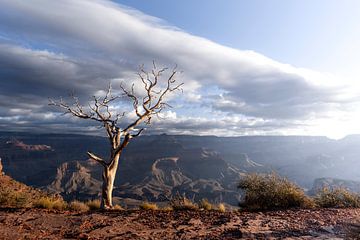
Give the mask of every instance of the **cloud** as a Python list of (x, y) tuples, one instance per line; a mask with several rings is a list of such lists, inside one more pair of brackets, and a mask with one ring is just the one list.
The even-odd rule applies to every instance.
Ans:
[[(359, 103), (356, 92), (351, 92), (346, 84), (331, 75), (280, 63), (253, 51), (233, 49), (193, 35), (165, 23), (160, 19), (146, 15), (136, 10), (108, 1), (97, 0), (85, 1), (53, 1), (37, 0), (33, 1), (7, 0), (0, 0), (1, 7), (0, 13), (0, 105), (7, 109), (0, 112), (6, 117), (18, 116), (21, 120), (20, 111), (9, 111), (13, 109), (29, 109), (39, 114), (48, 114), (53, 111), (46, 105), (48, 97), (64, 96), (72, 89), (84, 100), (106, 86), (110, 80), (116, 83), (120, 81), (132, 82), (138, 65), (143, 63), (148, 64), (154, 59), (162, 66), (172, 66), (176, 63), (183, 72), (179, 79), (185, 83), (182, 99), (173, 99), (180, 108), (175, 110), (184, 117), (170, 120), (167, 125), (158, 125), (158, 129), (168, 129), (168, 131), (210, 133), (215, 130), (223, 133), (226, 129), (242, 134), (246, 131), (236, 130), (236, 126), (245, 130), (256, 129), (262, 133), (283, 132), (296, 126), (303, 127), (299, 121), (308, 121), (326, 116), (328, 112), (340, 112), (347, 106)], [(239, 120), (227, 125), (224, 117), (247, 120), (257, 119), (258, 123), (250, 127)], [(46, 122), (34, 118), (24, 122), (35, 127)], [(7, 125), (4, 117), (1, 123)], [(267, 122), (259, 126), (259, 121)], [(221, 130), (216, 130), (223, 123)], [(268, 124), (276, 122), (281, 124)]]

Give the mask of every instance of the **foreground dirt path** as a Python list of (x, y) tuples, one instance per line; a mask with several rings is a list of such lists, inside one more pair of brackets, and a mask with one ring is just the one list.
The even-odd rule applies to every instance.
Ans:
[(261, 213), (231, 212), (222, 213), (213, 211), (131, 211), (78, 213), (68, 212), (60, 212), (32, 209), (27, 210), (23, 209), (18, 210), (2, 209), (0, 213), (0, 239), (125, 239), (246, 239), (344, 239), (348, 224), (360, 221), (360, 209), (334, 209), (277, 211)]

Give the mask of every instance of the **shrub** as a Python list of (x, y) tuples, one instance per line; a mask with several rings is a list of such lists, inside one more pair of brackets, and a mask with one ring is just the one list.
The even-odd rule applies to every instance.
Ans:
[(173, 208), (170, 206), (166, 206), (164, 207), (163, 207), (159, 210), (166, 211), (173, 211)]
[(93, 199), (95, 200), (90, 200), (85, 203), (89, 208), (91, 210), (95, 210), (100, 209), (101, 202), (99, 201), (101, 200)]
[(219, 204), (217, 209), (219, 210), (217, 211), (224, 212), (226, 211), (225, 205), (222, 203)]
[(34, 203), (34, 207), (38, 208), (51, 209), (52, 209), (53, 205), (53, 200), (48, 197), (43, 197), (41, 198)]
[(65, 210), (69, 207), (68, 206), (67, 202), (66, 202), (62, 200), (55, 200), (53, 203), (53, 209), (58, 210)]
[(211, 203), (206, 199), (202, 199), (199, 203), (198, 205), (200, 206), (197, 206), (201, 209), (207, 210), (208, 211), (212, 210), (213, 207)]
[(270, 174), (263, 175), (257, 174), (251, 174), (244, 177), (240, 182), (238, 186), (240, 189), (244, 190), (245, 195), (242, 202), (239, 205), (239, 206), (249, 210), (268, 210), (275, 209), (298, 208), (311, 208), (315, 206), (314, 201), (310, 198), (306, 196), (303, 190), (293, 183), (287, 179), (280, 176), (274, 173)]
[(158, 206), (154, 203), (144, 202), (139, 206), (141, 208), (139, 209), (146, 210), (158, 210)]
[(26, 207), (29, 203), (30, 201), (27, 195), (27, 194), (20, 192), (6, 190), (2, 190), (1, 192), (0, 190), (0, 206), (9, 207), (16, 207), (14, 208)]
[(68, 207), (70, 210), (84, 212), (89, 211), (90, 208), (85, 203), (78, 201), (75, 200), (70, 203)]
[(67, 207), (67, 203), (61, 199), (54, 199), (50, 197), (42, 197), (33, 204), (34, 207), (39, 208), (50, 209), (61, 210), (65, 210)]
[(184, 196), (177, 195), (171, 200), (170, 204), (173, 210), (197, 210), (198, 208), (198, 206), (192, 201)]
[(318, 206), (326, 208), (343, 208), (352, 207), (356, 208), (360, 207), (360, 197), (357, 193), (353, 193), (343, 188), (334, 188), (336, 189), (322, 188), (317, 194), (315, 198), (315, 201)]
[(125, 209), (120, 206), (121, 205), (116, 204), (115, 206), (114, 204), (113, 210), (123, 210)]

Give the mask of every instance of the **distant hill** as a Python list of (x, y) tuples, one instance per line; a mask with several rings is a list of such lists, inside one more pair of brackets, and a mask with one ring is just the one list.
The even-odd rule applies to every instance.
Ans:
[(320, 190), (325, 188), (332, 189), (341, 188), (346, 189), (350, 191), (360, 193), (360, 181), (354, 181), (341, 179), (329, 178), (320, 178), (315, 180), (312, 188), (310, 191), (311, 194), (315, 194)]
[[(170, 198), (177, 193), (185, 193), (188, 197), (197, 199), (206, 198), (215, 202), (223, 201), (233, 205), (237, 204), (240, 194), (236, 187), (239, 178), (246, 173), (276, 171), (290, 179), (306, 189), (311, 189), (315, 179), (322, 178), (347, 179), (354, 181), (360, 181), (359, 171), (360, 167), (360, 137), (356, 136), (347, 137), (341, 140), (332, 140), (325, 137), (299, 136), (262, 136), (228, 137), (171, 135), (162, 135), (140, 136), (129, 144), (121, 159), (115, 185), (114, 194), (117, 198), (131, 198), (139, 200), (163, 201)], [(107, 138), (82, 135), (54, 134), (8, 133), (3, 132), (0, 135), (0, 156), (3, 160), (4, 171), (15, 179), (32, 186), (61, 193), (65, 199), (78, 199), (93, 198), (98, 196), (101, 183), (101, 167), (87, 158), (86, 151), (90, 150), (106, 158), (108, 154), (108, 143)]]

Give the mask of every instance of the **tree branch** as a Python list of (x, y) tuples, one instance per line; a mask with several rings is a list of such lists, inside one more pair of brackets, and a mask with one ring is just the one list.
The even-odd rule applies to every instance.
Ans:
[(88, 150), (87, 154), (89, 157), (90, 158), (96, 161), (105, 167), (107, 167), (107, 163), (101, 158), (97, 156), (89, 151)]

